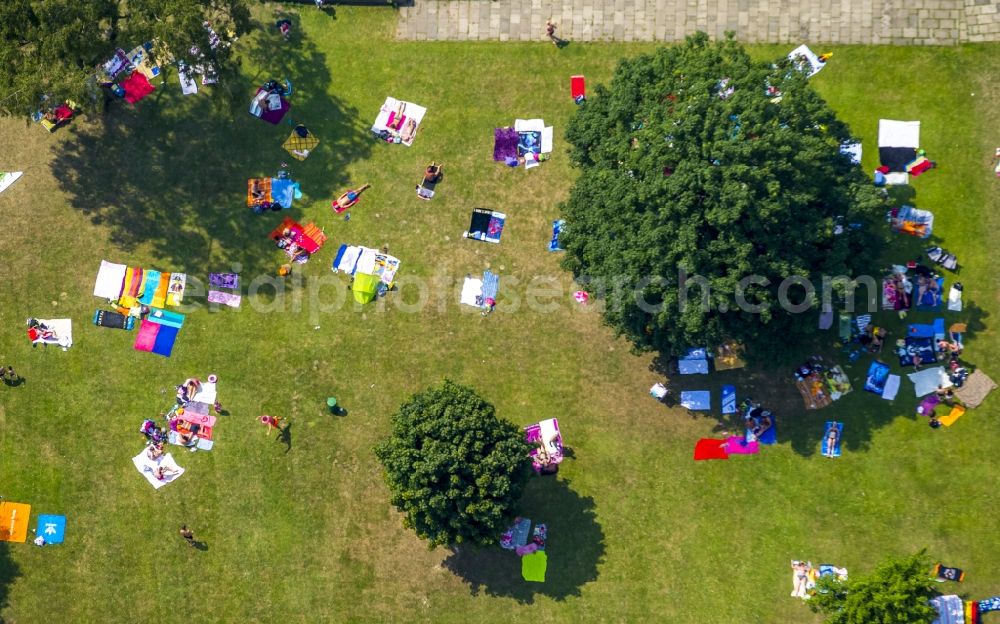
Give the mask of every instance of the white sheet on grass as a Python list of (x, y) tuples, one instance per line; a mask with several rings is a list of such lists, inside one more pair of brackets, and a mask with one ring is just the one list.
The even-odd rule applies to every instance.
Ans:
[(907, 374), (908, 378), (915, 384), (914, 388), (916, 397), (922, 397), (936, 391), (939, 387), (943, 387), (947, 388), (953, 386), (944, 368), (939, 366), (939, 367), (928, 368), (915, 373)]
[(806, 72), (809, 78), (822, 70), (825, 65), (819, 58), (807, 45), (803, 44), (788, 54), (788, 58), (800, 69)]
[(879, 126), (878, 143), (879, 147), (904, 147), (916, 149), (920, 147), (920, 121), (903, 121), (880, 119)]
[(65, 350), (72, 346), (73, 341), (72, 336), (72, 323), (71, 319), (36, 319), (54, 332), (56, 337), (52, 339), (37, 340), (36, 342), (47, 344), (55, 344), (60, 346)]
[[(427, 109), (414, 103), (398, 100), (392, 97), (387, 97), (379, 112), (371, 130), (376, 133), (388, 129), (387, 125), (390, 114), (396, 109), (400, 102), (405, 105), (403, 114), (407, 119), (411, 119), (415, 121), (418, 130)], [(403, 140), (402, 145), (411, 146), (416, 135), (415, 131), (413, 137), (408, 142)]]
[(196, 94), (198, 91), (198, 87), (196, 81), (191, 77), (192, 71), (188, 70), (182, 61), (179, 65), (178, 73), (179, 79), (182, 89), (182, 93), (185, 95)]
[(1, 193), (14, 183), (22, 176), (23, 172), (17, 171), (13, 171), (9, 172), (5, 171), (6, 172), (0, 172), (0, 193)]
[[(145, 449), (136, 456), (132, 460), (136, 468), (156, 490), (169, 483), (173, 482), (183, 474), (185, 470), (177, 465), (169, 452), (157, 461), (150, 460)], [(171, 474), (161, 481), (154, 476), (153, 472), (157, 466), (174, 469), (178, 471), (176, 474)]]
[(885, 174), (886, 184), (889, 185), (908, 185), (908, 173), (904, 172), (889, 172), (891, 173)]
[(929, 602), (938, 612), (938, 616), (931, 624), (972, 624), (965, 621), (965, 612), (963, 599), (956, 595), (945, 595), (932, 598)]
[(127, 265), (112, 263), (102, 259), (102, 261), (94, 288), (94, 296), (106, 299), (117, 299), (121, 295), (127, 269)]
[(852, 163), (860, 165), (862, 161), (862, 142), (855, 142), (853, 143), (845, 143), (840, 148), (840, 153), (850, 157)]
[(359, 246), (348, 246), (341, 258), (335, 270), (340, 271), (353, 275), (363, 248)]
[(898, 375), (890, 374), (887, 378), (881, 397), (887, 400), (893, 400), (896, 398), (901, 382), (901, 377)]
[(543, 132), (545, 129), (544, 121), (541, 119), (516, 119), (514, 126), (515, 131), (519, 132)]
[(482, 295), (483, 280), (476, 278), (466, 278), (464, 282), (460, 298), (460, 303), (476, 307), (481, 307), (481, 304), (477, 302), (477, 298)]
[(207, 382), (203, 382), (199, 391), (192, 397), (192, 401), (204, 403), (210, 405), (214, 405), (217, 397), (216, 383)]
[(949, 311), (962, 311), (963, 307), (962, 296), (962, 290), (957, 288), (953, 285), (949, 289), (947, 307)]
[(553, 149), (553, 137), (554, 131), (552, 126), (548, 126), (543, 128), (542, 132), (541, 153), (551, 153)]

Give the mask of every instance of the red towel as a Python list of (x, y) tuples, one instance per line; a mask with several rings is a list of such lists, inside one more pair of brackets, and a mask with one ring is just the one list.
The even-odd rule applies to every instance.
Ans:
[(698, 441), (695, 448), (694, 455), (694, 460), (728, 459), (728, 455), (725, 449), (726, 440), (711, 439), (703, 438)]
[(53, 111), (58, 121), (62, 122), (63, 121), (70, 119), (74, 116), (74, 111), (68, 105), (64, 103), (55, 108)]
[(154, 87), (149, 82), (145, 75), (136, 70), (125, 80), (120, 84), (125, 91), (124, 99), (130, 103), (134, 104), (154, 91)]
[(581, 75), (575, 75), (571, 77), (571, 97), (575, 99), (579, 96), (585, 96), (585, 77)]

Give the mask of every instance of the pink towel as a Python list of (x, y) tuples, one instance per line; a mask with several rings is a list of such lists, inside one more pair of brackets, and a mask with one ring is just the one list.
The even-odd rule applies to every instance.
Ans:
[(745, 438), (741, 436), (733, 436), (728, 438), (727, 437), (725, 449), (728, 454), (757, 454), (759, 451), (759, 445), (757, 441), (745, 443)]
[(526, 545), (517, 547), (515, 551), (518, 556), (522, 556), (536, 552), (538, 550), (539, 546), (533, 542)]
[(133, 349), (137, 350), (149, 352), (153, 349), (157, 335), (160, 329), (161, 325), (146, 320), (142, 320), (141, 325), (136, 337)]

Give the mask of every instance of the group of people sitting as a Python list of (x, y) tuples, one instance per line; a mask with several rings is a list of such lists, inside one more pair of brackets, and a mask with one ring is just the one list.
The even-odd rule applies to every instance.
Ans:
[(33, 343), (40, 341), (53, 341), (59, 339), (56, 331), (45, 324), (34, 318), (27, 318), (27, 333), (29, 340)]
[(773, 425), (773, 415), (771, 411), (764, 409), (758, 404), (753, 402), (752, 399), (746, 399), (743, 403), (744, 422), (746, 443), (751, 443), (760, 439)]
[(277, 247), (284, 250), (292, 259), (295, 262), (303, 263), (308, 259), (309, 253), (306, 249), (297, 244), (296, 234), (290, 228), (285, 228), (279, 237), (275, 239)]
[[(908, 310), (915, 304), (932, 306), (938, 298), (940, 289), (938, 282), (938, 276), (928, 267), (918, 262), (911, 262), (905, 267), (895, 267), (886, 281), (885, 289), (886, 299), (895, 310)], [(914, 300), (913, 295), (914, 284), (905, 274), (905, 269), (913, 269), (916, 279), (916, 295)]]

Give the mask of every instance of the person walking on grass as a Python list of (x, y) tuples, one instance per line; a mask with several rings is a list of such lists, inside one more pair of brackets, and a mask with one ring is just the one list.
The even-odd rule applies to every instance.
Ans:
[(186, 540), (187, 544), (193, 548), (196, 544), (193, 533), (185, 524), (180, 527), (179, 534), (182, 538)]

